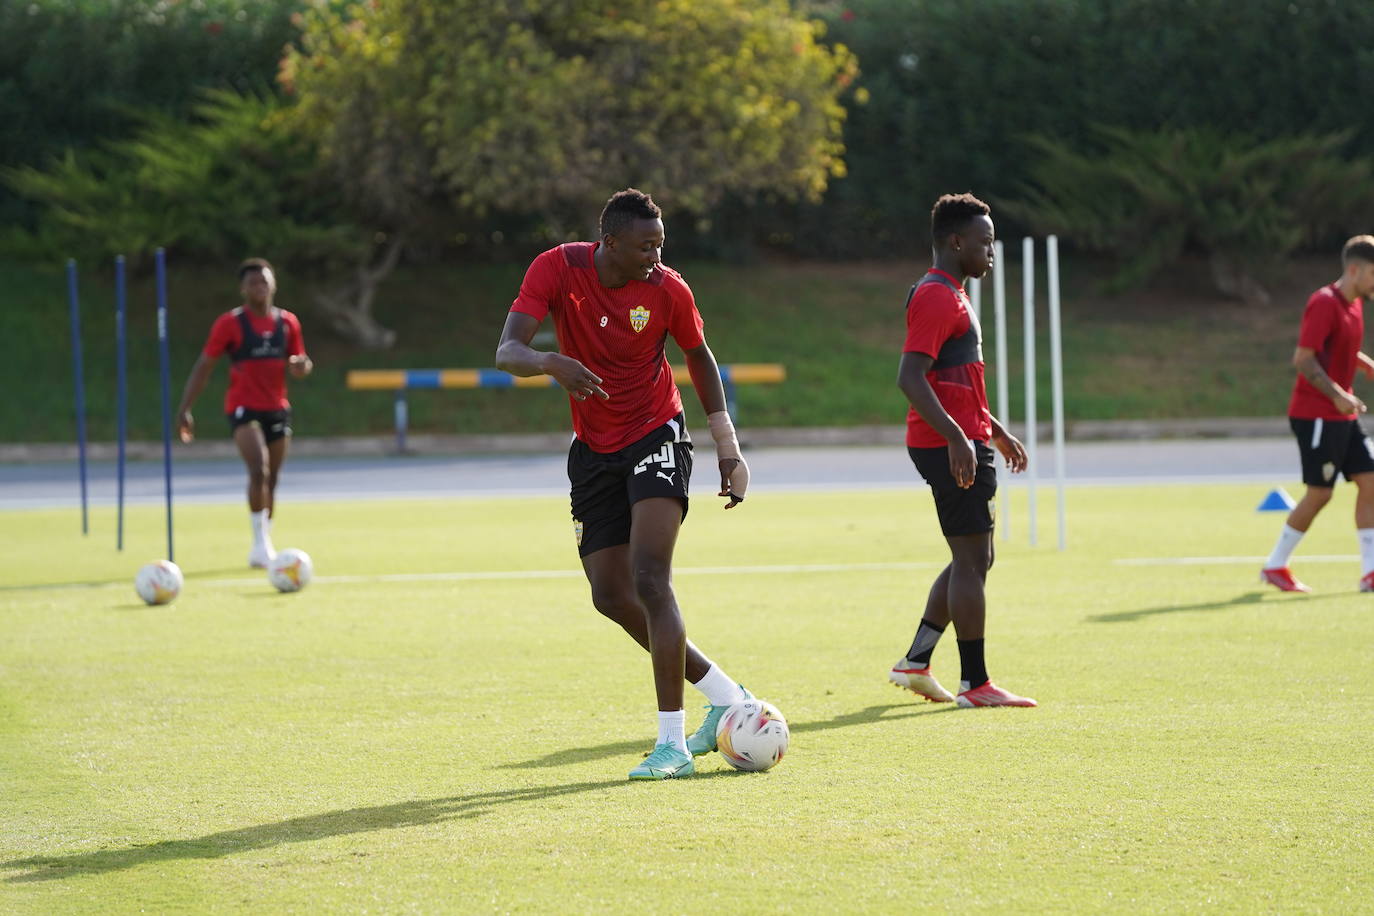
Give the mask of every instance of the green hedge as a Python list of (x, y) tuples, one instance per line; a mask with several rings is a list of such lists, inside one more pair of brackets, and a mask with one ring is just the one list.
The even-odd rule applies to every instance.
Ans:
[(796, 208), (764, 222), (763, 235), (790, 242), (806, 254), (850, 256), (925, 249), (929, 206), (940, 192), (971, 190), (985, 197), (1015, 197), (1035, 154), (1024, 138), (1039, 133), (1080, 149), (1090, 143), (1094, 124), (1140, 130), (1205, 127), (1223, 134), (1247, 134), (1261, 141), (1292, 135), (1353, 131), (1352, 149), (1374, 150), (1374, 120), (1364, 111), (1363, 88), (1374, 82), (1374, 3), (1326, 0), (943, 0), (852, 0), (814, 3), (814, 12), (828, 22), (828, 40), (843, 42), (858, 54), (870, 102), (851, 106), (846, 138), (849, 177), (833, 185), (822, 207)]
[[(160, 0), (18, 0), (0, 3), (0, 166), (39, 165), (69, 148), (85, 148), (103, 140), (127, 135), (133, 125), (130, 109), (147, 109), (171, 115), (185, 114), (199, 101), (205, 88), (259, 91), (271, 87), (284, 46), (296, 36), (291, 16), (304, 5), (303, 0)], [(30, 218), (33, 211), (10, 190), (0, 186), (0, 223)]]

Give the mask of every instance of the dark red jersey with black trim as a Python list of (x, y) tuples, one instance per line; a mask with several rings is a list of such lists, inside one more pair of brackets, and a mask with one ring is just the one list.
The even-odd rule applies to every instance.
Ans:
[(575, 436), (596, 452), (611, 453), (638, 440), (682, 411), (682, 401), (666, 355), (665, 344), (669, 335), (685, 351), (703, 343), (703, 323), (688, 285), (677, 272), (661, 264), (644, 280), (632, 280), (620, 288), (603, 287), (594, 264), (595, 243), (566, 243), (539, 255), (531, 264), (511, 309), (541, 320), (551, 313), (561, 353), (578, 360), (599, 377), (609, 398), (592, 397), (582, 402), (569, 397)]
[(299, 319), (291, 311), (274, 307), (268, 316), (261, 316), (242, 306), (219, 316), (213, 324), (203, 350), (205, 357), (212, 359), (227, 355), (231, 360), (229, 384), (224, 401), (225, 413), (232, 413), (238, 408), (261, 411), (275, 411), (289, 408), (286, 392), (286, 367), (288, 357), (305, 353)]
[[(907, 332), (902, 351), (926, 354), (935, 359), (926, 377), (942, 406), (969, 439), (987, 442), (991, 436), (991, 420), (987, 402), (980, 328), (962, 284), (943, 271), (932, 268), (912, 290), (906, 308)], [(909, 447), (924, 448), (943, 447), (949, 443), (912, 408), (908, 409), (906, 442)]]

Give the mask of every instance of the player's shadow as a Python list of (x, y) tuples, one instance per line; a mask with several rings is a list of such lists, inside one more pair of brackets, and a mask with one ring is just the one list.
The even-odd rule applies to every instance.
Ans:
[[(0, 585), (0, 593), (34, 591), (98, 588), (127, 583), (131, 588), (134, 578), (130, 575), (104, 579), (60, 582), (37, 582), (6, 585)], [(234, 567), (210, 570), (200, 570), (190, 573), (184, 573), (184, 578), (189, 581), (204, 578), (216, 578), (229, 574), (243, 571), (242, 567)]]
[[(4, 879), (7, 884), (60, 880), (81, 875), (110, 873), (150, 863), (180, 860), (213, 859), (276, 846), (368, 832), (434, 824), (454, 819), (479, 817), (502, 805), (525, 803), (538, 804), (555, 797), (602, 790), (625, 790), (638, 784), (622, 779), (515, 788), (404, 802), (397, 804), (339, 810), (209, 834), (204, 836), (54, 856), (36, 856), (0, 862), (0, 870), (23, 870)], [(718, 773), (701, 773), (692, 780), (715, 777)], [(728, 777), (735, 771), (720, 771), (719, 776)]]
[[(1154, 616), (1173, 613), (1223, 610), (1265, 603), (1275, 604), (1275, 601), (1266, 601), (1266, 597), (1278, 597), (1264, 591), (1253, 591), (1222, 601), (1160, 606), (1130, 610), (1106, 614), (1089, 615), (1085, 620), (1096, 623), (1111, 623), (1130, 622)], [(1336, 594), (1308, 595), (1298, 599), (1304, 603), (1329, 599), (1343, 596)], [(1282, 601), (1294, 601), (1293, 597), (1278, 599)]]
[[(954, 704), (903, 703), (872, 706), (824, 720), (806, 721), (789, 721), (789, 732), (800, 733), (858, 726), (883, 721), (891, 721), (956, 709)], [(499, 765), (499, 769), (527, 769), (570, 765), (615, 756), (628, 756), (644, 751), (646, 741), (639, 739), (582, 747), (565, 748), (534, 759)], [(902, 710), (897, 714), (883, 715), (894, 710)]]

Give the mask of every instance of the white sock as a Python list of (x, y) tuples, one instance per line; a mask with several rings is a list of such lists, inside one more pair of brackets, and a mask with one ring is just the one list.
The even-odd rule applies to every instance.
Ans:
[(711, 705), (724, 706), (732, 704), (745, 698), (745, 693), (742, 687), (734, 681), (712, 662), (707, 672), (700, 681), (694, 683), (693, 686), (704, 694)]
[(1359, 540), (1362, 570), (1362, 575), (1367, 575), (1374, 570), (1374, 527), (1364, 529), (1357, 529), (1357, 535)]
[(1264, 568), (1269, 569), (1282, 568), (1287, 566), (1293, 552), (1305, 534), (1285, 524), (1283, 527), (1277, 542)]
[(658, 735), (657, 744), (671, 744), (678, 750), (684, 754), (688, 753), (685, 735), (685, 710), (658, 711)]
[(254, 541), (254, 545), (261, 545), (265, 542), (269, 525), (267, 510), (263, 509), (256, 512), (250, 512), (250, 517)]

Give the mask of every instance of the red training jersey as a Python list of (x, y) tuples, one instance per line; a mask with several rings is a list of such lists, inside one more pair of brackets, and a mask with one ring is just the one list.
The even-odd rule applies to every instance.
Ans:
[[(991, 419), (986, 397), (985, 370), (981, 352), (981, 330), (961, 283), (945, 272), (932, 268), (914, 289), (909, 299), (906, 312), (907, 330), (903, 353), (923, 353), (936, 359), (926, 378), (944, 409), (970, 439), (986, 442), (991, 439)], [(948, 442), (911, 407), (908, 411), (906, 443), (909, 447), (930, 448), (947, 446)]]
[(531, 264), (510, 311), (524, 313), (540, 320), (552, 312), (560, 353), (576, 359), (602, 379), (601, 386), (609, 396), (606, 401), (595, 395), (582, 402), (569, 396), (574, 434), (595, 452), (611, 453), (631, 444), (682, 411), (682, 401), (666, 356), (665, 343), (669, 334), (684, 351), (704, 343), (702, 320), (687, 283), (672, 269), (660, 264), (645, 281), (633, 280), (618, 289), (602, 286), (593, 259), (598, 243), (567, 243), (542, 253)]
[[(229, 384), (223, 404), (227, 415), (239, 408), (260, 411), (275, 411), (289, 408), (286, 392), (286, 366), (288, 356), (302, 355), (305, 351), (300, 323), (296, 315), (285, 309), (273, 308), (271, 315), (261, 316), (242, 306), (219, 316), (213, 324), (202, 352), (209, 360), (228, 355), (231, 359)], [(245, 336), (245, 321), (251, 333)]]
[[(1349, 391), (1354, 380), (1363, 333), (1362, 299), (1357, 298), (1352, 301), (1345, 299), (1335, 282), (1314, 292), (1309, 298), (1302, 318), (1297, 346), (1314, 350), (1319, 363), (1335, 385)], [(1331, 399), (1316, 388), (1302, 374), (1297, 375), (1288, 411), (1291, 418), (1306, 419), (1347, 420), (1356, 418), (1357, 413), (1343, 414), (1337, 410)]]

